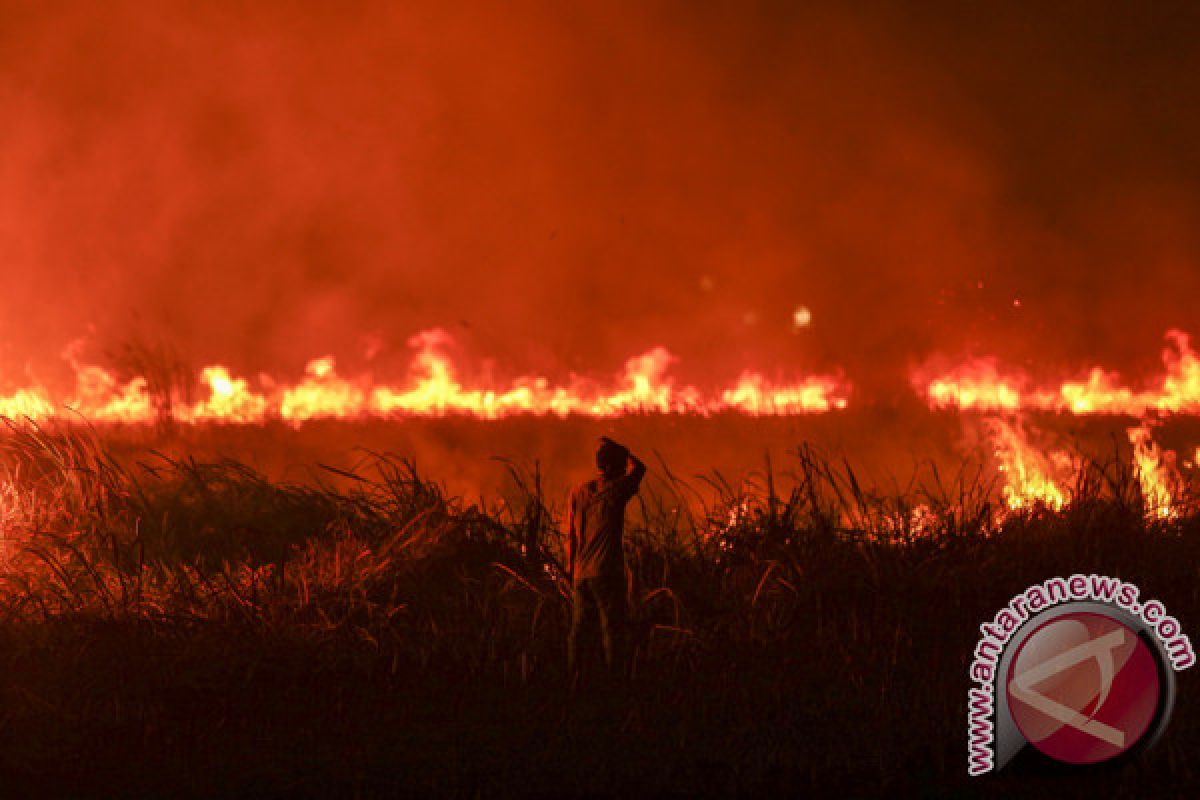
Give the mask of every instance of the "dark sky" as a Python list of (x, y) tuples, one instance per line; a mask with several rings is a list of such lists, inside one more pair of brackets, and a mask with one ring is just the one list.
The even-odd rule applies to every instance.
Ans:
[[(859, 387), (890, 386), (929, 354), (991, 353), (1038, 370), (1071, 370), (1102, 361), (1137, 375), (1154, 372), (1165, 329), (1200, 330), (1200, 4), (1004, 3), (893, 3), (609, 2), (594, 3), (4, 3), (0, 11), (0, 361), (13, 381), (28, 367), (40, 375), (68, 341), (85, 335), (98, 355), (132, 339), (165, 342), (195, 362), (295, 374), (308, 357), (332, 352), (354, 368), (373, 336), (385, 342), (380, 370), (405, 364), (407, 336), (434, 325), (458, 338), (466, 364), (495, 358), (497, 374), (613, 373), (627, 356), (661, 343), (680, 355), (679, 374), (697, 382), (724, 381), (749, 365), (782, 376), (841, 365)], [(793, 332), (790, 312), (801, 304), (813, 310), (812, 326)]]

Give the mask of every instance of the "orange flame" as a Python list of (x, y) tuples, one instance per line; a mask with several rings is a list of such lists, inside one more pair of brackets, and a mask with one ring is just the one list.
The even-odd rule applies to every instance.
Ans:
[(258, 423), (264, 420), (269, 402), (264, 396), (251, 392), (245, 379), (233, 378), (225, 367), (212, 366), (202, 369), (202, 381), (208, 387), (210, 394), (209, 398), (178, 414), (184, 420), (191, 423), (214, 422)]
[(1143, 424), (1126, 430), (1133, 448), (1134, 463), (1147, 515), (1162, 520), (1178, 517), (1175, 497), (1183, 480), (1176, 466), (1176, 454), (1172, 451), (1163, 451), (1153, 440), (1149, 424)]
[(1152, 412), (1177, 413), (1200, 413), (1200, 358), (1191, 348), (1189, 335), (1172, 329), (1166, 336), (1168, 343), (1162, 353), (1165, 372), (1146, 389), (1135, 389), (1121, 384), (1119, 375), (1098, 367), (1091, 368), (1084, 380), (1067, 380), (1058, 385), (1030, 388), (1031, 380), (1021, 372), (1002, 373), (993, 358), (971, 360), (957, 368), (927, 380), (924, 370), (914, 371), (913, 380), (932, 408), (968, 411), (1007, 411), (1032, 410), (1076, 414), (1114, 414), (1140, 417)]
[[(292, 385), (266, 380), (262, 391), (253, 390), (246, 379), (234, 376), (227, 367), (215, 365), (204, 368), (198, 380), (207, 396), (195, 403), (171, 402), (168, 413), (175, 421), (193, 424), (205, 423), (258, 424), (276, 418), (297, 426), (313, 419), (349, 419), (460, 414), (489, 420), (518, 414), (609, 417), (632, 413), (683, 413), (705, 415), (724, 412), (764, 415), (821, 413), (847, 407), (848, 386), (834, 376), (808, 376), (793, 384), (773, 385), (757, 373), (745, 372), (733, 386), (709, 395), (692, 386), (679, 386), (667, 373), (675, 358), (661, 346), (628, 360), (614, 385), (605, 390), (578, 379), (565, 386), (554, 386), (544, 377), (522, 377), (506, 387), (471, 387), (463, 385), (452, 362), (439, 350), (449, 338), (437, 330), (415, 335), (408, 344), (416, 349), (410, 382), (400, 385), (376, 384), (367, 377), (351, 379), (338, 375), (333, 356), (310, 360), (302, 380)], [(139, 376), (123, 383), (102, 367), (75, 363), (77, 382), (75, 396), (58, 401), (43, 387), (23, 388), (0, 398), (0, 416), (39, 420), (59, 415), (64, 406), (95, 422), (141, 424), (154, 422), (160, 414), (145, 378)]]
[(1017, 411), (1021, 406), (1021, 380), (1001, 375), (994, 358), (984, 358), (971, 361), (946, 374), (929, 381), (926, 391), (929, 404), (936, 409), (956, 408), (962, 410), (997, 411)]
[(42, 419), (51, 416), (55, 413), (55, 405), (46, 392), (38, 387), (34, 389), (21, 389), (8, 396), (0, 396), (0, 416), (15, 419), (25, 418)]
[(1068, 452), (1057, 450), (1044, 454), (1030, 444), (1020, 422), (1012, 423), (999, 418), (986, 419), (986, 429), (992, 444), (999, 471), (1006, 482), (1001, 491), (1006, 504), (1012, 511), (1027, 511), (1040, 506), (1059, 512), (1071, 501), (1071, 493), (1059, 476), (1065, 473), (1072, 476), (1078, 472), (1079, 464)]
[(94, 422), (152, 422), (156, 417), (146, 379), (139, 376), (122, 385), (110, 372), (96, 366), (84, 366), (77, 373), (77, 399), (68, 405)]

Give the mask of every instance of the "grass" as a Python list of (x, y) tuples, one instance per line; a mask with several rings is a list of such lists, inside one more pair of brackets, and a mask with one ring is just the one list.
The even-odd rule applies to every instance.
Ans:
[(627, 554), (634, 637), (634, 679), (622, 690), (597, 680), (573, 694), (565, 677), (564, 644), (569, 611), (560, 570), (562, 508), (543, 497), (538, 469), (507, 462), (509, 491), (472, 505), (449, 495), (407, 460), (370, 452), (354, 470), (323, 468), (305, 485), (272, 482), (232, 459), (205, 463), (152, 453), (117, 460), (94, 430), (10, 425), (2, 440), (0, 621), (0, 776), (7, 791), (23, 796), (447, 796), (733, 794), (944, 796), (1062, 795), (1088, 790), (1139, 798), (1198, 781), (1191, 755), (1199, 744), (1191, 673), (1180, 675), (1180, 706), (1163, 742), (1137, 763), (1069, 778), (1014, 773), (970, 782), (965, 776), (965, 671), (979, 628), (1013, 593), (1053, 575), (1095, 571), (1137, 582), (1188, 626), (1200, 618), (1200, 514), (1186, 501), (1178, 519), (1147, 521), (1135, 477), (1120, 462), (1092, 463), (1061, 514), (1037, 509), (996, 522), (996, 488), (973, 470), (912, 484), (893, 496), (862, 487), (853, 470), (804, 446), (748, 484), (733, 485), (716, 475), (689, 484), (660, 462), (629, 514)]

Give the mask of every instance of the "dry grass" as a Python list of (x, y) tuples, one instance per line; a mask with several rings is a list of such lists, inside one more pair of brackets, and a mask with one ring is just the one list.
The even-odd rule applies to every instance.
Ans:
[[(567, 598), (559, 567), (561, 510), (543, 498), (538, 470), (508, 463), (511, 491), (484, 506), (450, 497), (406, 460), (368, 452), (357, 470), (324, 469), (309, 485), (273, 484), (237, 462), (199, 463), (152, 454), (118, 463), (88, 427), (48, 430), (11, 425), (3, 439), (0, 512), (5, 535), (0, 593), (1, 778), (16, 791), (62, 795), (460, 795), (840, 792), (852, 795), (1062, 794), (1065, 785), (1051, 777), (1025, 775), (969, 784), (964, 777), (966, 665), (979, 625), (1016, 591), (1054, 574), (1097, 571), (1137, 581), (1186, 623), (1200, 618), (1198, 515), (1191, 509), (1166, 524), (1144, 519), (1136, 480), (1118, 463), (1092, 464), (1064, 513), (1036, 511), (995, 524), (995, 489), (973, 471), (913, 484), (891, 497), (865, 490), (850, 468), (803, 447), (780, 470), (768, 463), (757, 481), (733, 486), (717, 475), (690, 485), (660, 463), (630, 514), (628, 557), (635, 640), (633, 683), (621, 690), (601, 684), (572, 696), (563, 675)], [(1193, 684), (1185, 673), (1180, 711), (1163, 744), (1121, 773), (1077, 778), (1109, 795), (1146, 796), (1153, 788), (1197, 780), (1188, 755), (1200, 741), (1186, 704)]]

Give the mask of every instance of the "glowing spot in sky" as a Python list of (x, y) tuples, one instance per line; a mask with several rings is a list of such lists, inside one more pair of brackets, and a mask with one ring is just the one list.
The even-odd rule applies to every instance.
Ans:
[(808, 327), (812, 322), (812, 312), (807, 307), (801, 306), (793, 311), (792, 320), (793, 330), (798, 331)]

